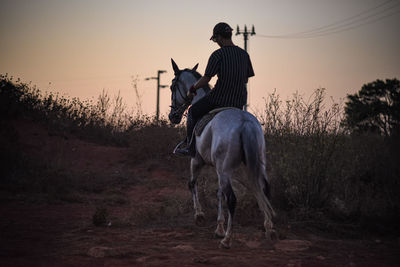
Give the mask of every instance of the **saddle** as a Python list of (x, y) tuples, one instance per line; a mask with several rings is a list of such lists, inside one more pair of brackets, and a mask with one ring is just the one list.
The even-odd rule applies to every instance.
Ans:
[[(201, 118), (196, 124), (195, 126), (194, 133), (195, 136), (200, 136), (202, 133), (207, 124), (220, 112), (225, 110), (232, 109), (236, 109), (232, 107), (223, 107), (221, 108), (217, 108), (212, 110)], [(193, 140), (193, 137), (192, 138)]]

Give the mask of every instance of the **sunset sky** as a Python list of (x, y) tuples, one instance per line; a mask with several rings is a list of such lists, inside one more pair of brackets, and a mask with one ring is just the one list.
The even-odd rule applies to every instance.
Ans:
[[(161, 84), (170, 85), (173, 75), (170, 58), (174, 59), (181, 68), (192, 67), (199, 62), (199, 72), (203, 75), (209, 55), (219, 47), (209, 39), (215, 24), (221, 21), (227, 22), (236, 30), (237, 24), (242, 30), (245, 24), (249, 27), (254, 24), (257, 35), (250, 37), (248, 45), (256, 76), (251, 78), (249, 86), (250, 110), (262, 109), (263, 98), (275, 90), (285, 99), (297, 91), (307, 97), (317, 88), (326, 88), (327, 95), (339, 99), (359, 90), (362, 85), (377, 79), (400, 78), (400, 0), (280, 0), (259, 1), (213, 0), (192, 1), (164, 0), (111, 1), (103, 0), (0, 0), (0, 54), (0, 73), (11, 75), (26, 82), (30, 81), (44, 91), (58, 92), (83, 99), (96, 99), (104, 88), (112, 95), (120, 91), (126, 103), (133, 107), (136, 101), (132, 83), (132, 76), (139, 77), (138, 88), (142, 98), (143, 112), (151, 115), (155, 114), (156, 80), (144, 81), (144, 78), (156, 75), (157, 70), (168, 70), (161, 77)], [(170, 102), (170, 89), (161, 89), (161, 114), (166, 115)], [(233, 42), (243, 48), (243, 35), (233, 36)]]

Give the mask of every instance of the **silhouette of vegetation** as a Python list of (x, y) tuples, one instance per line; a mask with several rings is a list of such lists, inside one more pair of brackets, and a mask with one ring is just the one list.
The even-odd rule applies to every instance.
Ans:
[[(400, 211), (400, 168), (399, 164), (400, 142), (393, 133), (396, 128), (397, 113), (391, 108), (386, 127), (373, 126), (368, 132), (349, 131), (348, 102), (345, 110), (340, 103), (331, 102), (328, 106), (324, 89), (319, 89), (307, 100), (297, 93), (290, 99), (283, 102), (275, 91), (265, 101), (265, 109), (257, 115), (264, 129), (267, 148), (267, 170), (272, 186), (272, 201), (279, 214), (278, 221), (287, 217), (298, 222), (311, 220), (317, 222), (333, 220), (356, 226), (361, 226), (384, 232), (388, 229), (396, 229)], [(184, 185), (189, 173), (189, 160), (170, 155), (173, 147), (185, 134), (185, 128), (173, 126), (165, 120), (156, 121), (149, 117), (129, 114), (120, 96), (112, 98), (104, 90), (95, 103), (66, 98), (55, 94), (42, 94), (37, 88), (6, 76), (0, 76), (0, 146), (1, 176), (0, 191), (17, 192), (33, 192), (68, 201), (75, 198), (70, 195), (77, 191), (100, 193), (112, 183), (129, 183), (125, 176), (108, 176), (92, 178), (93, 174), (77, 174), (79, 170), (69, 170), (52, 162), (31, 161), (26, 155), (11, 121), (20, 119), (33, 120), (59, 135), (70, 134), (99, 144), (128, 147), (130, 162), (125, 164), (136, 164), (146, 161), (156, 163), (160, 160), (167, 163), (171, 170), (177, 173)], [(256, 202), (244, 193), (239, 193), (237, 222), (245, 224), (254, 218), (260, 218)], [(215, 208), (215, 173), (206, 170), (207, 178), (199, 188), (204, 207)], [(189, 202), (175, 201), (164, 211), (173, 215), (191, 212)], [(398, 91), (398, 80), (387, 80), (385, 84), (378, 82), (371, 85), (375, 91), (389, 84)], [(383, 101), (385, 97), (372, 95), (365, 102)], [(392, 93), (385, 105), (397, 101), (398, 94)], [(370, 126), (377, 118), (369, 120)], [(362, 123), (355, 129), (362, 129)], [(377, 104), (383, 111), (382, 104)]]
[(346, 115), (345, 124), (351, 131), (358, 132), (374, 132), (388, 136), (399, 132), (400, 128), (400, 82), (396, 79), (386, 79), (386, 81), (379, 80), (363, 85), (360, 91), (355, 94), (347, 96), (348, 100), (346, 103), (345, 110)]
[(2, 119), (19, 118), (29, 118), (47, 125), (60, 133), (72, 133), (84, 138), (103, 144), (110, 144), (124, 146), (128, 146), (126, 132), (133, 124), (134, 120), (138, 121), (142, 118), (134, 118), (127, 113), (125, 104), (119, 94), (112, 99), (104, 89), (98, 98), (96, 104), (88, 100), (82, 101), (75, 97), (71, 99), (58, 94), (48, 93), (44, 94), (36, 87), (23, 83), (19, 80), (13, 81), (13, 77), (9, 77), (6, 75), (0, 75), (0, 115)]
[(272, 177), (284, 191), (280, 195), (282, 204), (286, 202), (287, 207), (306, 209), (314, 208), (319, 209), (327, 206), (332, 196), (332, 179), (336, 174), (336, 166), (331, 164), (340, 144), (340, 139), (343, 132), (340, 123), (342, 116), (340, 105), (334, 102), (331, 108), (325, 108), (324, 104), (325, 94), (325, 89), (318, 89), (307, 103), (299, 94), (295, 94), (291, 100), (286, 101), (284, 108), (276, 92), (271, 94), (266, 102), (265, 112), (261, 120), (264, 127), (267, 145), (267, 154), (271, 167)]

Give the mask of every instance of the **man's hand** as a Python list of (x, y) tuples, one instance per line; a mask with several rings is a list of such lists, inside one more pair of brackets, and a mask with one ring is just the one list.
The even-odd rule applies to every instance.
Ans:
[(210, 77), (206, 76), (202, 76), (196, 83), (191, 86), (187, 93), (187, 96), (192, 98), (196, 95), (196, 90), (194, 86), (196, 85), (197, 88), (203, 88), (203, 87), (208, 85), (208, 83), (211, 79)]

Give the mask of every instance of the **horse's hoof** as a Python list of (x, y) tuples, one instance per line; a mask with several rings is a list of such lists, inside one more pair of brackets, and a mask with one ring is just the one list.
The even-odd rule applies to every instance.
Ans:
[(231, 240), (226, 240), (226, 238), (224, 238), (224, 239), (220, 241), (220, 243), (219, 247), (222, 248), (227, 249), (231, 248)]
[(205, 217), (204, 213), (199, 213), (195, 215), (195, 222), (197, 226), (204, 226), (205, 222)]
[(272, 230), (271, 233), (271, 240), (275, 242), (278, 241), (279, 241), (279, 236), (277, 231), (276, 230)]
[(225, 237), (224, 222), (222, 221), (218, 221), (217, 227), (214, 233), (214, 238), (223, 238)]
[(225, 237), (225, 233), (223, 232), (215, 231), (214, 236), (214, 238), (220, 239)]
[(279, 237), (277, 231), (275, 230), (270, 230), (270, 231), (265, 233), (266, 239), (269, 241), (274, 242), (272, 243), (279, 241)]

